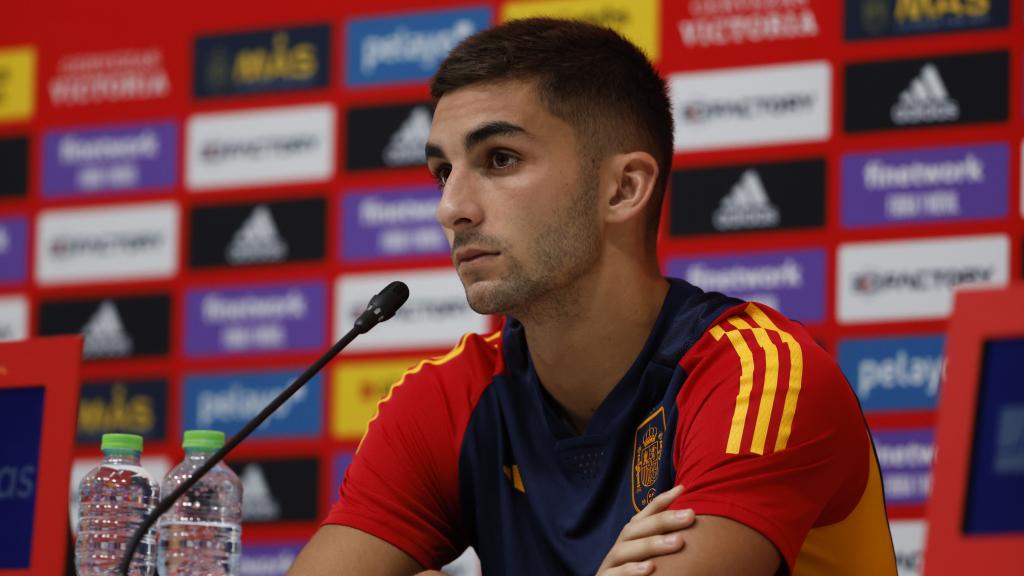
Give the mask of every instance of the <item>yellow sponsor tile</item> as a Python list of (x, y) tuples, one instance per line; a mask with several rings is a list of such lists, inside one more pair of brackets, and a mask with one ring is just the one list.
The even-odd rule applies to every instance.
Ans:
[(502, 9), (502, 21), (542, 16), (580, 20), (609, 27), (617, 31), (637, 45), (654, 61), (658, 60), (660, 45), (660, 0), (531, 0), (507, 2)]
[(417, 364), (422, 359), (416, 358), (390, 358), (382, 360), (348, 360), (336, 366), (332, 372), (332, 406), (330, 422), (331, 433), (336, 438), (344, 440), (360, 440), (364, 434), (368, 423), (376, 413), (378, 402), (386, 395), (393, 384), (399, 380), (403, 373)]
[(35, 111), (36, 89), (36, 67), (37, 59), (35, 47), (30, 46), (0, 48), (0, 122), (30, 120)]

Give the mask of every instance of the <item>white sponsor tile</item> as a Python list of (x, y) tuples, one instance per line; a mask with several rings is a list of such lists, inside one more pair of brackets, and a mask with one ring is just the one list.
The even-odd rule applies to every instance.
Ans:
[(926, 522), (921, 520), (890, 521), (890, 528), (896, 557), (899, 576), (920, 576), (923, 572), (923, 566), (925, 539), (927, 528)]
[(39, 284), (46, 285), (138, 279), (165, 278), (176, 273), (178, 267), (180, 207), (174, 202), (158, 202), (114, 207), (58, 209), (42, 211), (36, 227), (35, 278)]
[(905, 320), (937, 319), (947, 317), (951, 311), (954, 291), (969, 286), (1005, 286), (1009, 278), (1010, 241), (1006, 235), (979, 235), (918, 240), (851, 243), (841, 245), (838, 250), (837, 269), (837, 317), (841, 323)]
[(28, 323), (29, 307), (27, 298), (18, 295), (0, 297), (0, 341), (22, 340), (28, 337)]

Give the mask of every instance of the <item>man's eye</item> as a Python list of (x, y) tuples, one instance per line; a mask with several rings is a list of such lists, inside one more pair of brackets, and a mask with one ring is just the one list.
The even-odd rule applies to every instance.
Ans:
[(442, 167), (432, 174), (440, 187), (444, 187), (450, 175), (451, 169), (448, 167)]
[(505, 169), (513, 167), (518, 163), (519, 159), (513, 155), (505, 152), (494, 152), (491, 156), (491, 167), (499, 169)]

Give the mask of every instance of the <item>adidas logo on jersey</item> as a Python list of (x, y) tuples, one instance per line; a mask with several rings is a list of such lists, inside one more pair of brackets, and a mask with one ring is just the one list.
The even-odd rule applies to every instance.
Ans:
[(281, 515), (280, 505), (274, 497), (261, 467), (256, 464), (249, 464), (240, 478), (243, 485), (243, 518), (247, 521), (270, 521), (277, 520)]
[(385, 165), (392, 167), (425, 164), (425, 159), (424, 149), (429, 136), (432, 117), (431, 112), (427, 106), (416, 106), (398, 129), (391, 137), (383, 152), (383, 160)]
[(123, 357), (131, 355), (133, 348), (133, 343), (132, 339), (125, 330), (115, 304), (110, 300), (105, 300), (83, 327), (82, 332), (84, 337), (83, 356), (90, 359)]
[(733, 186), (728, 194), (722, 198), (718, 208), (712, 213), (712, 224), (716, 230), (725, 231), (741, 229), (750, 229), (769, 228), (777, 226), (780, 221), (780, 214), (778, 208), (771, 203), (764, 186), (756, 170), (748, 169), (742, 173), (741, 177)]
[(900, 94), (897, 101), (891, 109), (891, 120), (898, 125), (905, 125), (927, 123), (950, 122), (957, 120), (960, 115), (959, 103), (950, 96), (935, 64), (927, 63), (922, 67), (920, 72)]
[(244, 264), (279, 262), (287, 258), (288, 252), (288, 245), (280, 236), (268, 206), (263, 205), (256, 206), (250, 215), (235, 233), (226, 250), (226, 258), (229, 263), (237, 265)]

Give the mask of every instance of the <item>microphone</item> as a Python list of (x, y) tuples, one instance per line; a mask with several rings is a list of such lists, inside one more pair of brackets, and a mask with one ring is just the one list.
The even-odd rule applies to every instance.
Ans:
[(135, 532), (119, 567), (119, 573), (123, 576), (128, 576), (131, 560), (145, 534), (160, 516), (172, 507), (178, 498), (184, 494), (201, 478), (317, 373), (358, 335), (365, 333), (378, 324), (391, 318), (408, 299), (409, 291), (407, 285), (399, 281), (393, 281), (379, 293), (372, 297), (366, 309), (356, 320), (353, 327), (326, 352), (251, 420), (219, 450), (208, 459), (204, 463), (192, 476), (180, 485), (170, 494), (164, 497)]

